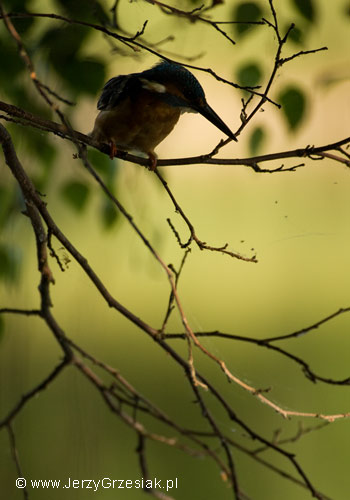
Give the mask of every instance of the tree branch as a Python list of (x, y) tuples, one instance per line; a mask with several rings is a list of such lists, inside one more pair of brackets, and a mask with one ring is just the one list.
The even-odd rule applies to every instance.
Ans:
[[(337, 150), (343, 146), (350, 144), (350, 136), (335, 142), (319, 146), (312, 146), (308, 145), (304, 147), (290, 150), (249, 157), (239, 158), (213, 158), (211, 154), (184, 158), (166, 159), (158, 159), (157, 164), (157, 168), (161, 167), (193, 165), (197, 164), (230, 166), (242, 166), (251, 168), (257, 173), (272, 173), (290, 171), (288, 168), (279, 168), (271, 170), (257, 168), (257, 164), (277, 160), (292, 158), (308, 158), (312, 159), (328, 151)], [(56, 122), (39, 117), (16, 106), (0, 101), (0, 110), (4, 112), (10, 117), (14, 117), (18, 119), (17, 123), (24, 126), (28, 126), (49, 132), (62, 138), (72, 142), (76, 141), (83, 145), (92, 147), (107, 155), (111, 153), (108, 145), (99, 143), (93, 140), (90, 136), (75, 130), (67, 130), (65, 126)], [(119, 150), (115, 156), (120, 159), (147, 167), (150, 165), (148, 159), (139, 157)], [(336, 158), (330, 158), (335, 161), (339, 161), (338, 157)], [(0, 115), (1, 118), (6, 120), (6, 116)], [(350, 161), (345, 164), (350, 167)]]

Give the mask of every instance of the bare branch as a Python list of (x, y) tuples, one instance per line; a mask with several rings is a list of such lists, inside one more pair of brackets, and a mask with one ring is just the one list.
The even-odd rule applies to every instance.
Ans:
[[(169, 263), (168, 268), (172, 270), (175, 276), (174, 285), (175, 283), (175, 288), (177, 289), (179, 279), (187, 258), (191, 250), (187, 248), (183, 255), (183, 257), (178, 270), (176, 272), (176, 269), (170, 264)], [(172, 311), (173, 311), (174, 307), (173, 305), (174, 301), (174, 295), (172, 290), (171, 290), (168, 304), (167, 308), (160, 332), (164, 333), (166, 326)], [(170, 219), (167, 220), (170, 221)]]
[(267, 338), (261, 340), (261, 343), (269, 343), (292, 338), (296, 338), (308, 333), (313, 330), (318, 329), (318, 327), (340, 315), (345, 313), (350, 312), (350, 307), (344, 307), (346, 308), (341, 308), (337, 311), (316, 322), (309, 326), (288, 334)]
[(322, 51), (328, 50), (328, 47), (321, 47), (321, 48), (310, 50), (304, 51), (300, 51), (297, 53), (296, 53), (289, 57), (280, 59), (279, 63), (281, 66), (286, 63), (298, 57), (305, 55), (312, 54)]
[(155, 173), (157, 177), (160, 181), (170, 198), (174, 205), (176, 212), (180, 214), (182, 218), (185, 222), (190, 232), (190, 236), (188, 240), (185, 244), (181, 244), (180, 238), (174, 228), (172, 224), (170, 226), (173, 230), (176, 237), (182, 248), (187, 248), (193, 240), (201, 250), (208, 250), (226, 254), (232, 257), (249, 262), (253, 262), (256, 263), (257, 261), (255, 256), (251, 257), (246, 257), (238, 253), (228, 250), (227, 249), (228, 243), (220, 247), (216, 247), (209, 245), (205, 242), (199, 239), (195, 231), (194, 227), (176, 200), (172, 192), (164, 178), (161, 175), (157, 169)]
[[(12, 424), (14, 419), (32, 398), (52, 383), (68, 365), (79, 371), (94, 388), (110, 411), (132, 431), (138, 441), (136, 452), (142, 477), (149, 478), (148, 442), (162, 444), (194, 457), (209, 458), (221, 470), (222, 479), (231, 487), (234, 498), (238, 500), (251, 500), (241, 487), (241, 479), (237, 473), (238, 450), (276, 474), (304, 488), (316, 498), (328, 498), (316, 489), (292, 452), (284, 450), (284, 445), (295, 442), (308, 432), (316, 431), (331, 422), (348, 417), (350, 413), (331, 414), (286, 410), (270, 398), (267, 390), (251, 386), (234, 373), (230, 365), (201, 343), (199, 338), (211, 336), (252, 343), (271, 350), (297, 364), (311, 381), (342, 385), (350, 385), (350, 378), (336, 380), (316, 374), (305, 360), (276, 345), (275, 342), (299, 338), (349, 310), (345, 307), (313, 324), (292, 333), (261, 339), (223, 333), (219, 331), (196, 333), (191, 326), (177, 287), (193, 241), (202, 250), (218, 252), (249, 262), (257, 262), (256, 256), (246, 257), (230, 250), (228, 244), (213, 246), (199, 239), (191, 220), (180, 205), (168, 184), (159, 172), (161, 167), (196, 164), (244, 166), (258, 173), (293, 172), (305, 165), (299, 159), (321, 160), (325, 158), (339, 164), (350, 167), (350, 137), (326, 145), (306, 147), (245, 158), (216, 158), (217, 154), (229, 141), (221, 141), (209, 154), (188, 158), (158, 160), (156, 175), (176, 210), (185, 223), (189, 232), (188, 240), (184, 242), (174, 224), (168, 219), (170, 227), (180, 247), (185, 249), (179, 268), (167, 264), (135, 221), (133, 216), (110, 190), (87, 157), (87, 146), (109, 155), (109, 145), (94, 142), (89, 136), (74, 130), (63, 113), (55, 103), (55, 99), (69, 105), (74, 104), (59, 96), (38, 78), (34, 64), (21, 37), (12, 22), (12, 18), (42, 18), (97, 30), (116, 48), (122, 47), (136, 51), (144, 51), (171, 61), (159, 47), (172, 36), (152, 44), (143, 40), (147, 22), (135, 34), (121, 34), (117, 12), (119, 1), (115, 0), (111, 10), (112, 24), (102, 19), (100, 25), (72, 19), (56, 14), (26, 13), (22, 14), (6, 13), (0, 0), (0, 17), (12, 38), (27, 69), (30, 80), (43, 100), (58, 117), (60, 123), (44, 119), (15, 106), (0, 101), (1, 119), (54, 134), (73, 143), (76, 151), (74, 157), (79, 158), (100, 189), (118, 209), (144, 246), (162, 269), (169, 285), (169, 293), (162, 325), (160, 330), (147, 323), (115, 299), (79, 250), (75, 247), (56, 223), (50, 212), (48, 204), (37, 191), (18, 158), (10, 136), (4, 127), (0, 124), (0, 140), (6, 162), (21, 189), (26, 209), (24, 213), (29, 218), (36, 241), (37, 264), (40, 275), (39, 292), (40, 308), (1, 307), (0, 314), (39, 316), (45, 323), (63, 352), (63, 360), (38, 384), (24, 395), (0, 422), (0, 428), (8, 428), (11, 449), (18, 473), (22, 476)], [(55, 259), (62, 272), (65, 268), (53, 246), (54, 236), (78, 264), (108, 306), (121, 314), (146, 335), (168, 356), (169, 361), (179, 368), (194, 396), (199, 415), (197, 428), (192, 430), (179, 423), (134, 387), (119, 371), (100, 360), (69, 339), (52, 313), (51, 290), (54, 279), (50, 266), (49, 257)], [(230, 394), (238, 386), (284, 418), (292, 417), (322, 419), (323, 423), (314, 427), (300, 427), (292, 436), (282, 439), (278, 430), (268, 440), (240, 417), (222, 388), (218, 389), (197, 368), (197, 359), (203, 353), (224, 375), (221, 380), (234, 382), (224, 390)], [(240, 134), (267, 101), (278, 106), (269, 96), (279, 68), (297, 57), (318, 52), (327, 48), (300, 51), (288, 57), (281, 56), (293, 25), (282, 32), (273, 0), (269, 0), (270, 16), (254, 24), (266, 24), (277, 41), (274, 60), (264, 89), (246, 88), (251, 94), (249, 99), (242, 101)], [(145, 0), (165, 13), (206, 24), (234, 43), (222, 27), (232, 22), (211, 20), (206, 14), (219, 3), (215, 0), (186, 12), (158, 0)], [(254, 440), (255, 448), (250, 449), (233, 440), (226, 432), (228, 422), (233, 422), (245, 435), (241, 437)], [(283, 459), (295, 469), (297, 475), (291, 475), (259, 455), (267, 449), (276, 459)], [(174, 334), (165, 334), (169, 318), (174, 309), (178, 310), (183, 332)], [(118, 150), (117, 158), (148, 167), (148, 160)], [(211, 69), (185, 64), (189, 68), (206, 72), (218, 80), (235, 88), (243, 88), (221, 77)], [(186, 341), (187, 358), (171, 347), (171, 339), (180, 338)], [(263, 168), (262, 163), (293, 158), (289, 165), (280, 164), (277, 168)], [(145, 491), (157, 499), (174, 500), (160, 491), (146, 487)], [(160, 424), (169, 432), (163, 433), (151, 427)], [(224, 422), (217, 417), (217, 409), (227, 417)], [(110, 30), (111, 25), (120, 31)], [(105, 380), (99, 377), (101, 371)]]
[(5, 313), (16, 314), (30, 316), (34, 315), (36, 316), (40, 316), (41, 312), (39, 309), (34, 309), (30, 310), (14, 308), (0, 308), (0, 314)]
[(0, 428), (8, 426), (17, 415), (28, 402), (33, 399), (36, 395), (44, 390), (56, 379), (63, 369), (67, 366), (68, 362), (67, 360), (62, 360), (54, 369), (51, 373), (36, 386), (32, 389), (23, 395), (21, 399), (13, 409), (9, 412), (7, 416), (3, 418), (0, 422)]
[[(18, 477), (23, 477), (23, 474), (19, 458), (18, 450), (17, 450), (15, 434), (13, 430), (13, 428), (9, 422), (7, 425), (8, 435), (9, 435), (11, 451), (13, 459), (15, 464)], [(25, 486), (22, 491), (23, 491), (23, 497), (25, 500), (29, 499), (29, 494), (26, 486)]]
[[(261, 169), (258, 164), (275, 160), (291, 158), (308, 158), (312, 159), (316, 156), (320, 157), (323, 153), (334, 150), (350, 144), (350, 136), (336, 142), (318, 146), (312, 146), (308, 145), (302, 148), (242, 158), (213, 158), (213, 153), (193, 157), (172, 159), (160, 159), (156, 162), (158, 167), (194, 165), (196, 164), (232, 166), (242, 166), (251, 168), (258, 173), (271, 173), (284, 172), (294, 170), (297, 166), (272, 169)], [(89, 136), (75, 130), (68, 130), (61, 124), (37, 116), (13, 105), (0, 101), (0, 110), (6, 113), (10, 116), (18, 119), (18, 123), (25, 126), (29, 126), (52, 133), (62, 138), (73, 142), (77, 141), (81, 144), (92, 147), (109, 156), (110, 150), (108, 145), (98, 143)], [(116, 157), (133, 163), (148, 167), (148, 159), (142, 158), (122, 151), (118, 151)], [(5, 115), (0, 115), (0, 118), (6, 119)], [(330, 158), (338, 162), (338, 158)]]
[[(164, 55), (164, 54), (156, 50), (155, 49), (156, 45), (152, 45), (139, 42), (135, 36), (123, 36), (111, 31), (103, 26), (69, 18), (57, 14), (35, 13), (7, 13), (7, 18), (23, 18), (38, 17), (54, 19), (72, 24), (80, 25), (94, 29), (118, 41), (129, 48), (132, 48), (135, 52), (141, 49), (169, 62), (179, 62)], [(246, 90), (253, 94), (264, 98), (264, 102), (270, 102), (278, 107), (281, 106), (274, 102), (266, 95), (264, 95), (250, 87), (243, 87), (220, 76), (210, 68), (204, 68), (185, 63), (180, 63), (189, 68), (207, 73), (214, 77), (216, 80), (238, 89)], [(187, 58), (187, 60), (199, 57), (199, 55), (191, 58)], [(1, 14), (0, 19), (3, 17)]]
[[(218, 331), (208, 332), (195, 332), (196, 337), (214, 337), (227, 339), (256, 344), (258, 346), (270, 349), (290, 359), (302, 367), (303, 372), (308, 379), (315, 383), (317, 381), (332, 385), (340, 385), (345, 386), (350, 385), (350, 376), (340, 380), (336, 380), (332, 378), (318, 375), (310, 367), (306, 361), (282, 348), (274, 345), (271, 343), (274, 342), (299, 337), (306, 334), (342, 314), (350, 311), (350, 308), (342, 308), (336, 312), (318, 321), (310, 326), (289, 334), (262, 339), (226, 333)], [(186, 339), (183, 333), (167, 333), (165, 337), (167, 340), (178, 339)]]

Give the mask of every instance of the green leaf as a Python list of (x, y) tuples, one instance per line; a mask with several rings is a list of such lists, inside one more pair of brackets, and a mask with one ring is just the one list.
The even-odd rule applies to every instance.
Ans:
[(19, 274), (19, 270), (22, 258), (19, 248), (11, 245), (4, 244), (0, 244), (0, 279), (9, 282), (15, 282), (18, 278)]
[[(6, 90), (8, 94), (12, 97), (18, 107), (22, 107), (26, 110), (38, 115), (44, 118), (52, 119), (52, 112), (51, 108), (44, 103), (43, 99), (41, 99), (37, 93), (33, 94), (31, 86), (24, 87), (22, 82), (18, 77), (17, 80), (10, 80), (9, 82), (10, 86)], [(27, 127), (24, 127), (20, 132), (21, 137), (23, 135), (24, 131)], [(35, 132), (42, 137), (44, 137), (43, 133)], [(3, 81), (1, 81), (1, 88), (3, 84)]]
[(88, 2), (85, 0), (55, 0), (63, 9), (68, 16), (76, 19), (98, 23), (105, 25), (108, 20), (108, 17), (103, 8), (98, 0), (89, 0)]
[(315, 10), (313, 0), (293, 0), (294, 5), (299, 12), (306, 19), (312, 23), (315, 19)]
[(13, 132), (13, 139), (18, 141), (25, 146), (25, 150), (30, 153), (32, 158), (35, 158), (36, 162), (42, 168), (36, 168), (33, 173), (33, 180), (37, 189), (41, 192), (45, 191), (48, 183), (52, 178), (52, 168), (57, 155), (58, 148), (53, 145), (51, 137), (36, 129), (32, 129), (28, 127), (17, 128), (16, 127)]
[(259, 66), (255, 63), (247, 63), (240, 67), (237, 72), (237, 79), (240, 85), (246, 87), (253, 87), (259, 84), (261, 80), (262, 76), (262, 72)]
[(2, 315), (0, 315), (0, 342), (2, 338), (3, 337), (5, 325), (4, 320)]
[(61, 189), (61, 193), (66, 202), (75, 210), (78, 212), (82, 211), (86, 205), (90, 193), (88, 185), (84, 183), (77, 181), (67, 181)]
[(87, 29), (75, 26), (68, 26), (64, 28), (56, 28), (48, 30), (43, 37), (41, 41), (41, 46), (47, 51), (47, 59), (53, 66), (58, 75), (71, 87), (74, 92), (78, 94), (82, 92), (94, 94), (102, 87), (105, 79), (105, 65), (102, 60), (96, 58), (87, 60), (79, 57), (78, 53), (89, 33)]
[(100, 174), (103, 178), (106, 183), (109, 187), (114, 185), (117, 172), (118, 172), (118, 162), (116, 159), (112, 160), (106, 155), (94, 149), (88, 149), (88, 158), (94, 167)]
[[(5, 9), (8, 13), (9, 11), (14, 12), (19, 12), (24, 13), (28, 12), (27, 5), (29, 6), (31, 0), (4, 0)], [(35, 22), (35, 18), (29, 18), (12, 19), (13, 24), (20, 35), (25, 33), (33, 24)]]
[(12, 88), (14, 79), (19, 73), (25, 69), (25, 66), (23, 62), (19, 56), (18, 58), (18, 52), (16, 46), (12, 43), (7, 43), (10, 41), (0, 36), (0, 62), (1, 60), (0, 69), (1, 85), (2, 89), (7, 93)]
[(0, 228), (5, 225), (8, 221), (10, 214), (12, 198), (13, 198), (13, 191), (9, 186), (5, 188), (5, 185), (0, 185)]
[(119, 218), (119, 213), (117, 210), (115, 205), (108, 199), (104, 198), (101, 213), (101, 217), (104, 228), (108, 230), (112, 228), (115, 225)]
[(264, 129), (261, 127), (256, 127), (253, 131), (249, 139), (249, 149), (252, 156), (255, 156), (261, 149), (262, 145), (265, 140), (266, 136)]
[(282, 106), (282, 110), (289, 126), (289, 128), (293, 130), (297, 128), (304, 117), (305, 113), (306, 105), (306, 98), (304, 94), (298, 87), (294, 86), (290, 86), (283, 90), (280, 94), (278, 99)]
[(89, 31), (85, 28), (81, 26), (70, 25), (62, 28), (52, 28), (47, 30), (40, 41), (40, 48), (46, 53), (48, 62), (50, 62), (54, 67), (58, 74), (67, 66), (75, 65), (78, 53), (84, 42), (89, 35)]
[(101, 89), (105, 80), (105, 67), (103, 62), (96, 59), (82, 60), (77, 59), (73, 63), (64, 65), (60, 71), (61, 75), (71, 87), (74, 90), (79, 93), (83, 92), (94, 95)]
[[(294, 26), (292, 30), (289, 33), (288, 40), (290, 40), (299, 45), (302, 45), (303, 43), (304, 33), (296, 26)], [(288, 25), (285, 29), (285, 33), (286, 32), (289, 26)]]
[[(40, 46), (47, 58), (47, 61), (52, 65), (58, 76), (65, 81), (75, 94), (85, 93), (95, 95), (102, 86), (105, 80), (105, 65), (102, 59), (96, 58), (86, 59), (79, 55), (92, 31), (82, 26), (70, 25), (63, 28), (53, 28), (48, 30), (41, 39)], [(72, 8), (75, 10), (75, 2), (70, 2)], [(86, 11), (86, 2), (83, 3)]]
[(3, 227), (11, 227), (13, 224), (14, 217), (16, 217), (23, 211), (24, 207), (22, 195), (18, 186), (14, 185), (2, 186), (0, 184), (0, 234)]
[(350, 2), (348, 6), (347, 4), (344, 8), (344, 13), (346, 16), (346, 17), (350, 18)]
[(241, 2), (234, 8), (233, 15), (233, 21), (239, 23), (234, 25), (234, 28), (236, 36), (239, 37), (246, 33), (248, 30), (250, 31), (258, 26), (248, 22), (253, 22), (260, 21), (262, 17), (263, 12), (259, 4), (255, 2)]
[[(31, 153), (36, 154), (42, 163), (45, 169), (49, 170), (53, 163), (56, 157), (57, 152), (55, 147), (52, 144), (49, 137), (41, 133), (34, 129), (26, 129), (24, 134), (21, 130), (21, 139), (25, 138), (27, 145), (28, 149)], [(43, 188), (45, 186), (40, 186)]]

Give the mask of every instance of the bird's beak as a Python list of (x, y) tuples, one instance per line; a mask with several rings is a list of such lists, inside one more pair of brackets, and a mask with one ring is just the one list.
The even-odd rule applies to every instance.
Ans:
[(202, 106), (199, 106), (194, 109), (198, 112), (214, 125), (231, 139), (235, 141), (237, 141), (236, 137), (233, 133), (227, 126), (210, 106), (206, 103)]

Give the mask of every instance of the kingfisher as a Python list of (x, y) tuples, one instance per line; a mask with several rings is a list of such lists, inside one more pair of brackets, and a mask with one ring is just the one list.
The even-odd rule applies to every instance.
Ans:
[(110, 158), (114, 157), (119, 149), (123, 151), (136, 151), (146, 154), (149, 158), (151, 170), (155, 170), (157, 163), (157, 155), (153, 149), (168, 136), (178, 121), (182, 113), (187, 112), (199, 113), (208, 120), (231, 139), (237, 142), (237, 138), (206, 101), (204, 90), (193, 74), (180, 64), (165, 61), (161, 61), (153, 67), (142, 72), (112, 77), (104, 86), (96, 108), (100, 111), (96, 118), (91, 137), (101, 143), (107, 143), (110, 147)]

